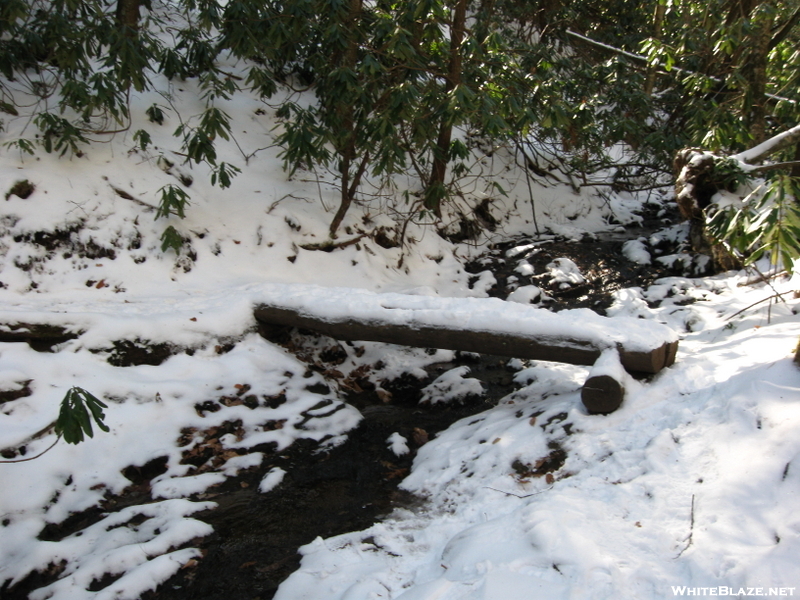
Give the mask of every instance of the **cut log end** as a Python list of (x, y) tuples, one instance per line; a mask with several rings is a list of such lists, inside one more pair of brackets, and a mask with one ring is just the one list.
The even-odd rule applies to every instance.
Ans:
[(623, 400), (625, 391), (622, 383), (609, 375), (598, 375), (589, 377), (586, 381), (581, 391), (581, 399), (587, 410), (591, 414), (607, 414), (616, 410), (621, 404)]

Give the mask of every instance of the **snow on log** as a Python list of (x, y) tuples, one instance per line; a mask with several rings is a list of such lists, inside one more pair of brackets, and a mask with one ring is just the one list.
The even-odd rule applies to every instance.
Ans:
[(629, 372), (656, 373), (674, 363), (678, 343), (676, 334), (666, 326), (650, 321), (628, 317), (605, 318), (587, 309), (566, 310), (558, 313), (492, 298), (447, 298), (371, 292), (363, 290), (286, 284), (260, 290), (254, 313), (257, 320), (264, 324), (295, 327), (316, 331), (340, 340), (376, 341), (408, 346), (458, 350), (494, 355), (592, 366), (606, 349), (618, 349), (620, 364)]

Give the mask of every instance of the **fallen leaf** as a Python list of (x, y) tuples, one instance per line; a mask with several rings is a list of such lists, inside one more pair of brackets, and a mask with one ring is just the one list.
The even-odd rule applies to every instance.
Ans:
[(416, 427), (412, 429), (412, 436), (415, 443), (419, 446), (423, 445), (429, 441), (429, 436), (427, 432), (423, 429)]

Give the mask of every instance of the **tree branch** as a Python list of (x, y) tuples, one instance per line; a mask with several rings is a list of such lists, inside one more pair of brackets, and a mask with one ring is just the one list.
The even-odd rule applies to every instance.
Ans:
[(800, 123), (790, 129), (783, 132), (748, 150), (733, 156), (734, 159), (750, 164), (756, 163), (762, 160), (768, 156), (786, 147), (794, 144), (800, 142)]
[(770, 50), (774, 49), (777, 45), (785, 39), (800, 19), (800, 7), (799, 5), (795, 12), (783, 26), (772, 38), (769, 45)]
[(755, 168), (750, 171), (753, 172), (758, 172), (758, 173), (772, 170), (783, 169), (790, 169), (795, 167), (800, 166), (800, 161), (790, 161), (784, 162), (760, 166)]

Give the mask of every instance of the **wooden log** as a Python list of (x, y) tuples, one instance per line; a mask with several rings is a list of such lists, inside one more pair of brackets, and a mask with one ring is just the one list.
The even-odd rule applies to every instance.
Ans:
[(581, 391), (581, 400), (590, 414), (608, 414), (618, 409), (624, 399), (625, 391), (625, 383), (632, 378), (626, 373), (622, 364), (620, 355), (615, 349), (609, 349), (604, 351), (593, 366)]
[(607, 414), (616, 410), (621, 404), (624, 398), (625, 391), (623, 383), (610, 375), (597, 375), (588, 377), (581, 390), (581, 399), (587, 410), (591, 414)]
[[(580, 317), (489, 299), (464, 298), (456, 299), (406, 296), (373, 294), (359, 290), (344, 291), (340, 288), (316, 288), (311, 295), (288, 285), (289, 292), (284, 299), (279, 295), (254, 307), (254, 316), (262, 324), (295, 327), (315, 331), (340, 340), (375, 341), (417, 347), (458, 350), (494, 355), (593, 366), (605, 349), (617, 348), (622, 366), (630, 372), (655, 373), (674, 363), (678, 343), (673, 333), (662, 326), (634, 319), (618, 321), (624, 324), (617, 328), (614, 319), (606, 319), (588, 311), (579, 313)], [(352, 311), (347, 315), (328, 313), (324, 298), (339, 294), (338, 302), (329, 304), (338, 305), (351, 294)], [(651, 331), (647, 326), (652, 326), (652, 342), (643, 348), (641, 343), (642, 331), (635, 331), (637, 343), (629, 342), (621, 328)], [(482, 311), (496, 316), (496, 330), (485, 327), (485, 320), (476, 319), (477, 325), (470, 323), (469, 315)], [(568, 332), (563, 335), (552, 334), (560, 325)], [(526, 317), (535, 322), (534, 326), (526, 328)], [(580, 318), (585, 319), (586, 327), (581, 327)], [(546, 323), (543, 329), (536, 323)], [(536, 329), (550, 332), (544, 335)], [(504, 316), (507, 311), (513, 318)], [(585, 329), (587, 334), (579, 335)], [(609, 341), (600, 338), (607, 336)]]

